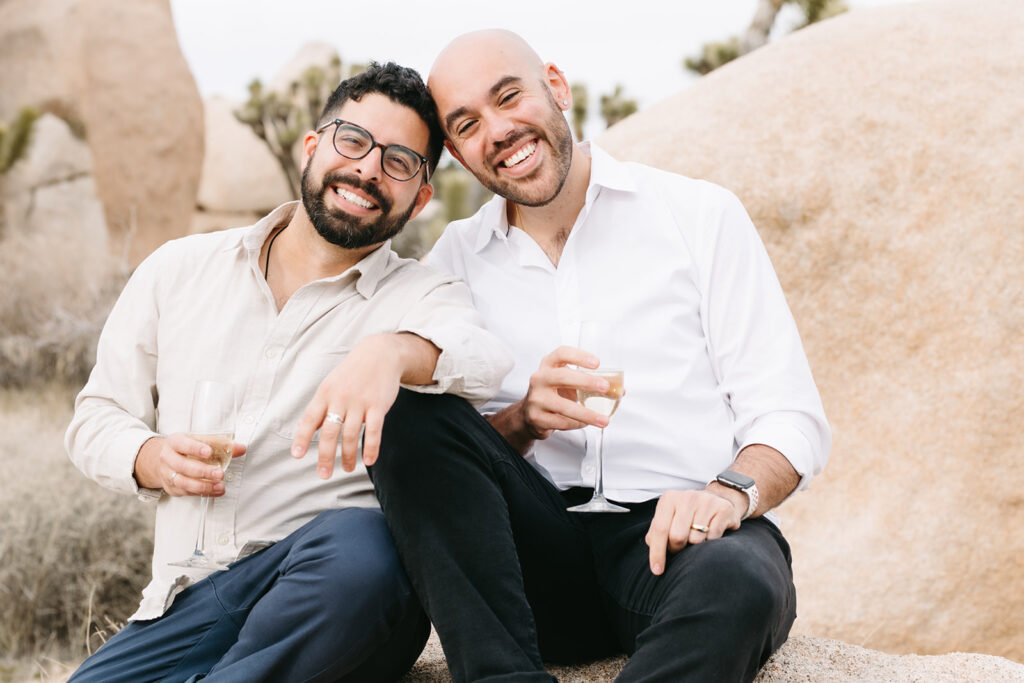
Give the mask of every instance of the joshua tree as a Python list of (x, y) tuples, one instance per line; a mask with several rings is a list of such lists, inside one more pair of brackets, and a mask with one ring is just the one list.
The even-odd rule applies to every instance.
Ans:
[(291, 83), (286, 94), (266, 89), (258, 78), (249, 84), (249, 99), (233, 113), (236, 118), (250, 127), (271, 151), (286, 177), (295, 197), (299, 196), (301, 174), (294, 153), (294, 147), (303, 134), (314, 125), (321, 110), (330, 94), (341, 80), (341, 60), (336, 55), (325, 67), (313, 66), (306, 69), (299, 78)]
[(573, 83), (571, 86), (572, 102), (573, 101), (571, 113), (573, 129), (577, 140), (584, 140), (584, 127), (588, 114), (589, 103), (588, 96), (588, 91), (586, 85), (582, 83)]
[(605, 121), (607, 127), (610, 127), (619, 121), (636, 112), (638, 107), (637, 102), (633, 99), (625, 97), (622, 85), (616, 85), (613, 93), (601, 96), (600, 100), (601, 114)]
[(766, 44), (777, 17), (784, 4), (798, 5), (804, 20), (793, 29), (796, 30), (846, 11), (848, 7), (840, 0), (759, 0), (753, 17), (750, 24), (742, 37), (735, 36), (720, 42), (708, 43), (702, 46), (702, 53), (695, 57), (689, 57), (684, 60), (685, 68), (703, 75), (725, 64)]
[(0, 173), (5, 173), (26, 153), (31, 137), (32, 127), (40, 114), (33, 108), (27, 107), (21, 109), (15, 118), (10, 124), (0, 123)]

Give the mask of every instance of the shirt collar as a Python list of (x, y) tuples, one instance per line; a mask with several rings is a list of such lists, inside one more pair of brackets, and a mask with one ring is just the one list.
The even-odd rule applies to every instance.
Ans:
[[(577, 149), (591, 158), (590, 180), (586, 194), (586, 201), (591, 203), (601, 188), (627, 192), (635, 192), (639, 189), (623, 164), (592, 142), (588, 141), (580, 144)], [(490, 230), (479, 230), (474, 246), (474, 252), (479, 252), (487, 246), (492, 239), (507, 240), (510, 227), (507, 218), (507, 200), (497, 195), (494, 199), (482, 208), (482, 224), (490, 226)]]
[[(377, 249), (367, 255), (356, 264), (343, 273), (319, 280), (325, 283), (356, 277), (355, 287), (359, 294), (368, 300), (373, 296), (380, 281), (396, 267), (399, 259), (391, 251), (391, 240), (387, 240)], [(300, 203), (296, 200), (281, 205), (244, 232), (242, 238), (242, 245), (248, 254), (250, 262), (255, 264), (256, 270), (260, 272), (258, 261), (263, 245), (273, 229), (288, 225), (298, 208)]]

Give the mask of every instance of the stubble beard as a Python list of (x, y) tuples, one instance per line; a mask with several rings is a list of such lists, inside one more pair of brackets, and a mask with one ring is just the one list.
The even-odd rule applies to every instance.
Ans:
[(524, 139), (537, 137), (538, 145), (546, 143), (553, 153), (552, 158), (554, 165), (554, 184), (546, 187), (530, 188), (526, 179), (512, 179), (502, 177), (492, 163), (480, 173), (473, 173), (486, 188), (510, 201), (524, 206), (535, 207), (547, 205), (559, 195), (567, 179), (572, 160), (573, 148), (572, 136), (567, 122), (559, 109), (551, 93), (545, 88), (551, 111), (550, 115), (544, 123), (544, 129), (532, 126), (519, 128), (495, 146), (492, 157), (513, 147)]

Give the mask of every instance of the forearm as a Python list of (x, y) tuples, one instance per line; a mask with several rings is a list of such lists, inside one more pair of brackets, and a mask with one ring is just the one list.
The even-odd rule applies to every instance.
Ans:
[[(758, 506), (751, 516), (756, 517), (764, 514), (778, 505), (795, 490), (800, 481), (800, 476), (787, 458), (774, 448), (761, 444), (752, 444), (742, 450), (729, 469), (753, 478), (757, 486), (759, 497)], [(746, 494), (713, 481), (708, 487), (709, 491), (726, 498), (744, 512), (748, 503)]]
[(380, 335), (369, 339), (375, 344), (387, 344), (388, 352), (396, 361), (400, 370), (400, 381), (404, 384), (418, 386), (430, 385), (435, 383), (433, 377), (441, 350), (431, 342), (415, 334), (406, 332)]

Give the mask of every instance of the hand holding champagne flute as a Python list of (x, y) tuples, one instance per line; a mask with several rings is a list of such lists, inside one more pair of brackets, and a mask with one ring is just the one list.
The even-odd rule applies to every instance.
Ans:
[[(580, 328), (579, 347), (597, 356), (600, 362), (598, 369), (577, 368), (581, 371), (600, 377), (609, 383), (609, 390), (605, 393), (599, 393), (587, 390), (577, 390), (578, 402), (588, 409), (609, 417), (614, 414), (624, 394), (624, 371), (621, 364), (621, 348), (615, 331), (608, 323), (593, 321), (583, 321)], [(597, 470), (593, 498), (586, 503), (568, 508), (570, 512), (629, 512), (627, 508), (613, 504), (604, 496), (603, 481), (603, 448), (604, 428), (600, 428), (600, 433), (596, 448)]]
[[(233, 386), (222, 382), (210, 381), (201, 381), (196, 384), (192, 406), (189, 437), (208, 445), (212, 451), (211, 459), (222, 471), (227, 469), (233, 456), (234, 446), (235, 403)], [(229, 568), (212, 560), (204, 553), (205, 522), (210, 499), (204, 495), (201, 499), (200, 516), (196, 545), (192, 555), (184, 560), (170, 563), (175, 566), (194, 567), (224, 570)], [(203, 459), (189, 455), (190, 459), (201, 461)]]

